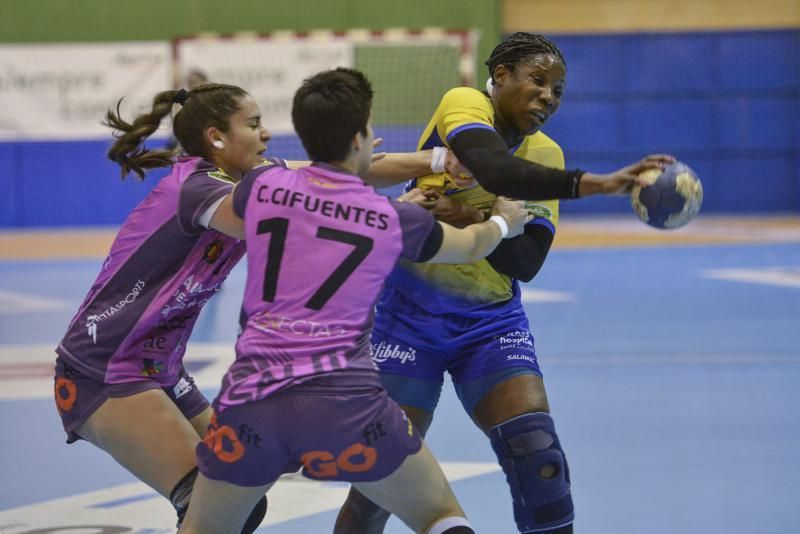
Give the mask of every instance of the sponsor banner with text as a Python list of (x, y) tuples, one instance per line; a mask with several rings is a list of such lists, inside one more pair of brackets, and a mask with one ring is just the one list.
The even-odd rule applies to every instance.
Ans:
[[(156, 93), (173, 87), (172, 61), (170, 44), (166, 42), (105, 42), (101, 43), (63, 43), (20, 45), (0, 44), (0, 141), (43, 140), (110, 139), (110, 130), (100, 124), (107, 110), (114, 107), (121, 98), (125, 97), (120, 108), (124, 118), (131, 119), (134, 115), (150, 109), (153, 97)], [(162, 132), (157, 132), (156, 136), (166, 137), (169, 132), (166, 120)]]
[(260, 37), (246, 38), (199, 38), (179, 39), (176, 44), (177, 72), (183, 85), (188, 86), (196, 79), (237, 85), (247, 90), (255, 99), (263, 115), (263, 122), (273, 134), (292, 134), (291, 109), (294, 94), (304, 80), (320, 71), (338, 67), (352, 67), (354, 63), (354, 42), (341, 38), (297, 38), (287, 39)]

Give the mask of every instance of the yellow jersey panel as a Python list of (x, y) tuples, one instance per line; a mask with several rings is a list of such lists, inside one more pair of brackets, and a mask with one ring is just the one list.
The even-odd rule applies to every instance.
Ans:
[[(390, 282), (418, 298), (423, 306), (437, 313), (453, 313), (468, 308), (503, 302), (512, 298), (514, 291), (514, 280), (498, 272), (485, 259), (469, 264), (454, 265), (440, 264), (417, 264), (409, 262), (399, 262), (397, 275)], [(435, 146), (449, 146), (448, 139), (467, 128), (494, 128), (494, 112), (490, 99), (479, 91), (469, 88), (456, 88), (445, 95), (423, 133), (418, 144), (420, 149)], [(479, 186), (460, 188), (448, 173), (439, 173), (418, 178), (413, 182), (414, 186), (438, 191), (457, 201), (473, 206), (488, 214), (496, 196)], [(564, 155), (558, 144), (541, 132), (525, 137), (521, 144), (511, 150), (513, 155), (545, 166), (564, 169)], [(528, 210), (536, 217), (528, 224), (541, 224), (554, 233), (558, 223), (559, 211), (558, 200), (527, 202)]]

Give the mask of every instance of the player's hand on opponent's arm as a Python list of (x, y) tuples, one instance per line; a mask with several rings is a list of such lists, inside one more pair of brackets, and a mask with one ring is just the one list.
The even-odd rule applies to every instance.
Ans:
[(639, 178), (639, 174), (646, 170), (660, 168), (676, 161), (673, 156), (662, 154), (650, 155), (635, 163), (608, 174), (595, 174), (587, 172), (581, 177), (579, 187), (579, 196), (582, 197), (600, 194), (609, 195), (616, 195), (629, 193), (634, 185), (647, 185)]
[(493, 251), (503, 239), (513, 237), (520, 234), (525, 223), (528, 218), (528, 213), (522, 202), (499, 198), (493, 208), (493, 214), (489, 220), (460, 229), (443, 222), (438, 222), (443, 232), (442, 242), (439, 251), (428, 261), (432, 263), (472, 263), (485, 257)]
[(435, 205), (437, 199), (440, 195), (436, 192), (432, 190), (423, 190), (419, 188), (414, 188), (409, 191), (402, 194), (395, 200), (402, 202), (407, 202), (416, 204), (428, 210), (432, 209)]
[(448, 150), (445, 157), (444, 165), (445, 169), (452, 178), (453, 181), (458, 187), (467, 189), (476, 186), (477, 182), (470, 171), (462, 164), (453, 151)]
[(528, 211), (525, 206), (525, 202), (509, 199), (505, 197), (498, 196), (493, 204), (491, 212), (492, 216), (497, 215), (501, 216), (508, 223), (508, 235), (504, 238), (511, 238), (522, 234), (524, 231), (525, 224), (531, 220), (533, 216)]
[[(445, 164), (449, 151), (441, 146), (434, 149), (429, 149), (406, 153), (382, 153), (373, 154), (372, 162), (367, 172), (362, 178), (368, 184), (374, 187), (381, 188), (392, 186), (412, 178), (447, 171)], [(377, 139), (374, 146), (380, 144), (383, 140)]]
[(463, 228), (471, 224), (479, 223), (484, 221), (484, 217), (483, 212), (472, 206), (454, 200), (449, 197), (434, 190), (421, 190), (416, 188), (397, 199), (413, 202), (428, 210), (437, 220), (444, 222), (458, 228)]

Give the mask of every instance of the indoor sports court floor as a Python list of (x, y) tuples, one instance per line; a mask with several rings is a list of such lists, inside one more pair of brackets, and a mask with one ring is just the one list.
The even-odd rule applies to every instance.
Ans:
[[(786, 534), (800, 529), (800, 218), (699, 218), (682, 231), (660, 233), (630, 219), (565, 220), (546, 266), (524, 294), (557, 425), (570, 463), (579, 532), (597, 534)], [(173, 514), (167, 502), (136, 481), (103, 453), (84, 443), (66, 446), (52, 399), (52, 351), (101, 264), (112, 233), (102, 230), (0, 233), (0, 424), (2, 428), (0, 534), (172, 533)], [(470, 423), (451, 390), (446, 389), (428, 440), (479, 533), (515, 533), (507, 487), (486, 439)], [(231, 356), (244, 274), (240, 265), (223, 290), (201, 315), (187, 358), (188, 366), (210, 398)], [(261, 533), (329, 533), (347, 486), (309, 482), (295, 475), (279, 481), (270, 494), (270, 511)], [(387, 532), (407, 532), (394, 519)]]

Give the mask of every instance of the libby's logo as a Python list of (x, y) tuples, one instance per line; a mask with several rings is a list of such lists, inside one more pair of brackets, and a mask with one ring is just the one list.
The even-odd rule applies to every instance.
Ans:
[(374, 362), (381, 363), (385, 362), (391, 359), (399, 360), (401, 364), (405, 364), (408, 361), (415, 362), (416, 356), (416, 350), (412, 347), (402, 347), (398, 344), (393, 345), (382, 341), (380, 343), (372, 345), (373, 351), (372, 358)]

